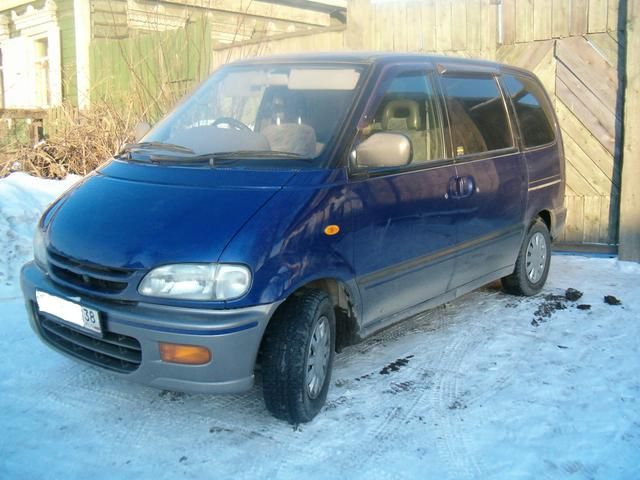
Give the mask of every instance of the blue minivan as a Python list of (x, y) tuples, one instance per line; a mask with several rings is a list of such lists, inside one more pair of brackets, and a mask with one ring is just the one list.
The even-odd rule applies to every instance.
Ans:
[(335, 352), (391, 324), (501, 278), (505, 291), (528, 296), (540, 291), (548, 275), (551, 241), (564, 227), (564, 160), (560, 130), (549, 99), (538, 79), (529, 71), (489, 62), (420, 55), (348, 53), (286, 56), (239, 61), (221, 68), (139, 140), (124, 147), (121, 152), (55, 201), (41, 217), (34, 240), (34, 260), (23, 267), (21, 280), (31, 325), (44, 342), (64, 354), (159, 389), (226, 394), (251, 388), (256, 371), (261, 375), (266, 407), (275, 416), (293, 423), (310, 421), (325, 403)]

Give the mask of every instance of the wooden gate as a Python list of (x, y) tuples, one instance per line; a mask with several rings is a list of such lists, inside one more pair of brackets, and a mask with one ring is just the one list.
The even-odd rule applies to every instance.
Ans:
[(497, 58), (501, 62), (524, 67), (533, 71), (539, 76), (552, 96), (563, 134), (566, 159), (566, 175), (567, 179), (566, 202), (568, 210), (567, 227), (560, 241), (571, 244), (590, 244), (613, 245), (617, 244), (618, 210), (620, 187), (620, 175), (619, 154), (616, 150), (621, 127), (620, 118), (621, 104), (617, 64), (618, 43), (607, 32), (554, 40), (504, 46), (498, 49)]

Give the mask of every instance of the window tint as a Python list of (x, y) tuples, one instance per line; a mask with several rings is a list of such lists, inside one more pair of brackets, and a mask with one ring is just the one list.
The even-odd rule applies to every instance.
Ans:
[(451, 128), (454, 151), (457, 156), (507, 148), (514, 146), (503, 100), (496, 81), (493, 77), (459, 77), (446, 75), (442, 79)]
[(504, 75), (502, 81), (504, 86), (510, 97), (515, 109), (523, 141), (524, 147), (533, 147), (547, 144), (553, 141), (555, 137), (552, 124), (549, 119), (550, 115), (549, 108), (546, 102), (542, 100), (544, 95), (539, 86), (531, 80), (523, 77), (517, 77), (509, 75)]
[(430, 76), (423, 72), (412, 72), (398, 75), (389, 82), (381, 95), (381, 101), (371, 122), (361, 133), (362, 140), (378, 132), (396, 132), (404, 134), (411, 142), (413, 151), (412, 164), (425, 162), (444, 158), (444, 145), (440, 119)]

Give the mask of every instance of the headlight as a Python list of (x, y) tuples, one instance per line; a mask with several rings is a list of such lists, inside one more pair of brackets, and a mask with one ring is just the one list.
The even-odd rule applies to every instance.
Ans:
[(47, 257), (46, 250), (43, 233), (39, 227), (36, 227), (33, 242), (33, 253), (35, 262), (42, 268), (46, 268), (47, 262)]
[(147, 274), (138, 287), (139, 294), (147, 296), (194, 300), (229, 300), (243, 296), (249, 289), (251, 281), (251, 274), (248, 268), (242, 265), (226, 264), (177, 264), (158, 267)]

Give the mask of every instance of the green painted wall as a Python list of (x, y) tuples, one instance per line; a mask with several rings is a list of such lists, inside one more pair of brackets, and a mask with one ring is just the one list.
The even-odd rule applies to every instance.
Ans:
[(117, 105), (132, 107), (136, 115), (151, 122), (156, 121), (187, 92), (197, 83), (208, 75), (211, 62), (211, 37), (209, 27), (203, 19), (189, 23), (186, 27), (171, 31), (142, 33), (123, 39), (102, 38), (93, 40), (90, 45), (91, 101), (104, 100)]

